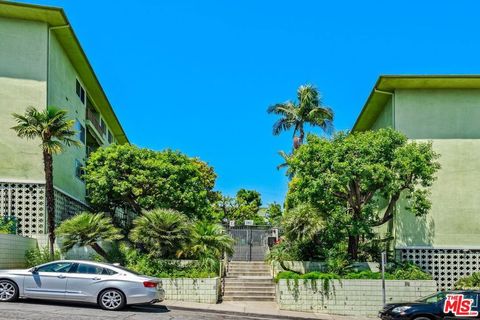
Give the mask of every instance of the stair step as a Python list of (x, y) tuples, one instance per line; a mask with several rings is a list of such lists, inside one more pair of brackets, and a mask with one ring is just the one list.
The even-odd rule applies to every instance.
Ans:
[(275, 288), (275, 284), (272, 282), (270, 283), (248, 283), (244, 284), (238, 283), (225, 283), (225, 288), (229, 288), (238, 289), (242, 288), (261, 289), (266, 289)]
[(225, 284), (229, 283), (248, 284), (265, 284), (265, 283), (269, 284), (273, 284), (273, 280), (272, 277), (258, 277), (254, 278), (252, 277), (248, 278), (228, 277), (229, 278), (225, 278)]
[(270, 295), (275, 295), (276, 293), (275, 288), (260, 289), (242, 288), (244, 289), (234, 288), (236, 289), (229, 288), (225, 288), (224, 295), (261, 295), (265, 294)]
[(227, 275), (230, 276), (270, 276), (272, 275), (268, 272), (228, 272)]
[(255, 296), (224, 296), (223, 299), (223, 301), (275, 301), (275, 297)]
[(264, 297), (275, 297), (275, 292), (249, 292), (239, 291), (237, 292), (225, 292), (224, 296), (243, 297), (259, 296)]

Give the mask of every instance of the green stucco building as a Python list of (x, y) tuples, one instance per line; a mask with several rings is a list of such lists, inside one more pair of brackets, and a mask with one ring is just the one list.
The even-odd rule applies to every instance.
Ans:
[(20, 234), (40, 238), (46, 233), (43, 165), (41, 149), (38, 141), (29, 141), (18, 138), (11, 128), (15, 123), (11, 113), (23, 113), (28, 106), (43, 108), (51, 105), (68, 110), (69, 116), (76, 121), (75, 128), (81, 147), (70, 147), (63, 153), (54, 157), (54, 183), (56, 191), (56, 219), (61, 220), (87, 207), (85, 184), (81, 177), (82, 170), (89, 153), (99, 147), (115, 143), (128, 143), (127, 138), (71, 26), (62, 9), (0, 1), (0, 192), (0, 213), (18, 217)]
[(431, 141), (435, 150), (441, 155), (439, 161), (442, 167), (431, 190), (432, 207), (427, 217), (417, 218), (405, 211), (404, 206), (398, 206), (393, 228), (395, 241), (395, 248), (402, 259), (413, 261), (432, 274), (439, 283), (439, 288), (450, 288), (459, 277), (480, 270), (480, 180), (480, 76), (380, 76), (353, 128), (354, 132), (385, 127), (391, 127), (402, 132), (411, 140)]

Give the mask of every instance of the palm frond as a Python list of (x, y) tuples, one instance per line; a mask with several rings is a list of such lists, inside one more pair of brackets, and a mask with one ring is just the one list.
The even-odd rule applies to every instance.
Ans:
[(290, 128), (294, 127), (296, 123), (295, 119), (279, 118), (274, 124), (272, 130), (273, 135), (278, 135), (282, 132), (284, 131), (288, 131)]
[(50, 105), (45, 110), (40, 111), (33, 107), (28, 107), (26, 110), (24, 115), (14, 113), (12, 115), (18, 125), (11, 128), (22, 138), (33, 139), (38, 139), (42, 140), (41, 147), (47, 152), (53, 154), (62, 152), (65, 146), (76, 146), (78, 143), (75, 138), (76, 132), (72, 129), (76, 121), (67, 119), (67, 111), (59, 109)]

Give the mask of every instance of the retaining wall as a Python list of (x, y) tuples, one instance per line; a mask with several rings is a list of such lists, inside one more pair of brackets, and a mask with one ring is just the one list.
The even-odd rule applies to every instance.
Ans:
[(185, 301), (191, 302), (208, 303), (214, 304), (218, 302), (219, 292), (220, 294), (221, 283), (220, 278), (203, 278), (199, 279), (183, 278), (163, 278), (161, 281), (161, 285), (164, 290), (166, 295), (164, 299), (168, 300)]
[[(377, 315), (379, 310), (383, 308), (382, 295), (382, 284), (381, 280), (330, 280), (327, 291), (325, 289), (323, 280), (308, 280), (301, 279), (297, 281), (292, 280), (280, 279), (277, 285), (277, 299), (280, 309), (285, 310), (326, 313), (344, 315)], [(406, 302), (416, 300), (421, 297), (427, 296), (436, 292), (436, 282), (432, 280), (386, 280), (386, 289), (387, 303), (396, 302)]]
[(36, 248), (37, 244), (36, 240), (31, 238), (16, 235), (6, 234), (0, 234), (0, 269), (19, 268), (25, 268), (25, 252), (30, 249)]

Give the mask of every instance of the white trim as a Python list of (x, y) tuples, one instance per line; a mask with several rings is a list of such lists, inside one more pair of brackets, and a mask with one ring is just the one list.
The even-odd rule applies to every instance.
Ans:
[(443, 250), (480, 250), (480, 246), (406, 246), (404, 247), (395, 247), (396, 250), (406, 250), (410, 249), (415, 250)]
[(1, 178), (0, 181), (0, 183), (16, 183), (33, 184), (45, 184), (45, 180), (29, 180), (15, 179)]

